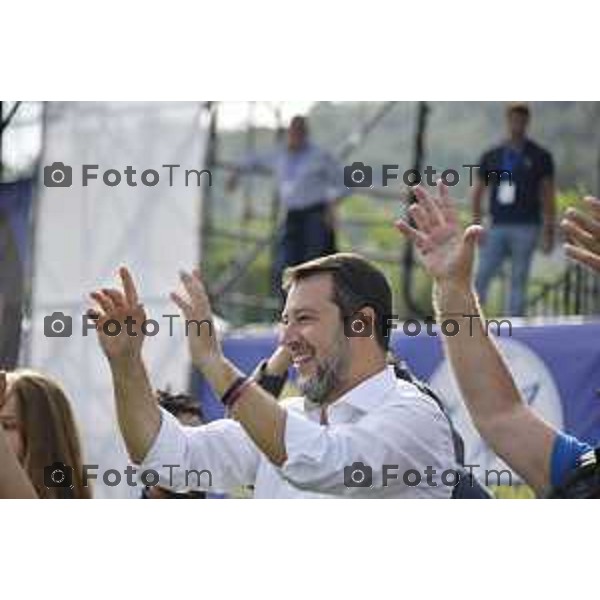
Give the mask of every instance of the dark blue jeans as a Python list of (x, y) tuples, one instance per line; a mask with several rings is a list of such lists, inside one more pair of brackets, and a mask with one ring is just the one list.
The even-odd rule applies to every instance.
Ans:
[(303, 209), (288, 211), (282, 229), (278, 234), (275, 260), (273, 270), (273, 281), (275, 293), (281, 293), (281, 282), (284, 269), (289, 266), (293, 266), (310, 260), (336, 252), (335, 233), (327, 221), (327, 205), (323, 203)]
[(478, 274), (476, 280), (476, 287), (482, 302), (485, 303), (489, 286), (494, 276), (498, 275), (505, 260), (509, 259), (511, 263), (510, 294), (508, 307), (510, 316), (521, 316), (525, 315), (526, 293), (529, 274), (534, 252), (541, 228), (537, 225), (510, 224), (512, 225), (494, 225), (487, 231), (481, 248)]

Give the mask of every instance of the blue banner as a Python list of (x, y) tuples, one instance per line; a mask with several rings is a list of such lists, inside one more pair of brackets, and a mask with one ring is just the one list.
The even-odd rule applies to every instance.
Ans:
[[(513, 324), (511, 335), (504, 325), (497, 340), (526, 402), (539, 414), (556, 427), (594, 445), (600, 444), (600, 341), (600, 323), (521, 326)], [(444, 359), (439, 337), (428, 336), (424, 328), (419, 336), (409, 337), (396, 333), (392, 338), (392, 347), (396, 355), (406, 360), (413, 372), (432, 386), (446, 402), (457, 427), (465, 439), (467, 463), (480, 466), (475, 472), (506, 467), (482, 442), (470, 421), (448, 365)], [(276, 334), (274, 330), (259, 333), (227, 336), (224, 341), (224, 352), (243, 372), (250, 373), (259, 361), (271, 354), (276, 346)], [(196, 391), (201, 393), (202, 404), (209, 419), (222, 417), (221, 406), (210, 390), (196, 379)]]

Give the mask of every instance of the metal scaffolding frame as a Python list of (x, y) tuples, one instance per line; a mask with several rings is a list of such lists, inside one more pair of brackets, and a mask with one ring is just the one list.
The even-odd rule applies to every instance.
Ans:
[[(246, 293), (238, 288), (238, 283), (261, 254), (269, 248), (273, 259), (274, 243), (282, 223), (282, 211), (276, 194), (271, 198), (270, 219), (270, 231), (268, 235), (256, 235), (238, 224), (225, 228), (215, 226), (213, 215), (214, 192), (209, 192), (204, 198), (201, 241), (202, 245), (201, 255), (205, 263), (209, 260), (207, 253), (211, 243), (217, 239), (226, 240), (240, 249), (229, 265), (210, 286), (209, 292), (215, 306), (221, 309), (228, 306), (260, 309), (264, 321), (271, 321), (280, 306), (280, 300), (274, 296), (262, 297)], [(409, 312), (406, 316), (426, 315), (426, 308), (418, 306), (413, 293), (415, 262), (411, 244), (405, 244), (401, 255), (402, 244), (398, 244), (398, 253), (378, 253), (365, 248), (354, 249), (375, 262), (392, 264), (401, 270), (403, 301)], [(371, 113), (353, 126), (333, 152), (342, 163), (375, 135), (378, 127), (385, 123), (386, 117), (398, 108), (399, 102), (383, 102)], [(207, 168), (215, 173), (231, 173), (236, 165), (220, 157), (219, 102), (211, 102), (209, 107), (210, 113), (210, 131)], [(424, 159), (428, 109), (427, 102), (415, 102), (415, 130), (412, 142), (413, 154), (413, 168), (420, 169)], [(253, 103), (249, 103), (248, 118), (246, 122), (244, 148), (245, 152), (254, 152), (256, 145), (256, 124), (253, 119)], [(366, 196), (376, 202), (398, 202), (398, 195), (386, 189), (361, 189), (361, 195)], [(242, 175), (241, 180), (243, 186), (244, 218), (251, 214), (250, 203), (253, 176)], [(277, 126), (274, 130), (274, 142), (280, 141), (286, 129), (278, 106), (273, 102), (272, 110), (277, 120)], [(340, 222), (341, 227), (347, 224), (368, 228), (383, 224), (380, 219), (353, 219)], [(232, 311), (224, 310), (228, 315)]]
[[(266, 200), (268, 205), (266, 221), (269, 226), (258, 232), (245, 224), (254, 220), (255, 177), (242, 175), (241, 217), (219, 224), (214, 217), (216, 200), (214, 187), (205, 187), (200, 198), (202, 216), (199, 234), (199, 256), (205, 265), (211, 261), (210, 246), (217, 239), (234, 249), (232, 260), (211, 279), (209, 290), (214, 303), (226, 315), (234, 314), (237, 306), (238, 312), (237, 325), (251, 320), (271, 322), (281, 305), (279, 298), (270, 295), (250, 293), (240, 286), (240, 282), (250, 271), (257, 260), (268, 252), (272, 263), (274, 252), (274, 242), (282, 222), (281, 207), (275, 192)], [(398, 290), (404, 306), (403, 317), (417, 317), (427, 314), (429, 306), (420, 306), (415, 295), (415, 275), (418, 269), (412, 245), (399, 243), (397, 251), (381, 251), (371, 248), (353, 247), (356, 251), (382, 265), (392, 265), (400, 271), (400, 282)], [(333, 145), (333, 153), (343, 162), (377, 135), (378, 128), (386, 125), (386, 120), (402, 103), (390, 101), (367, 105), (338, 144)], [(222, 132), (218, 124), (224, 102), (209, 101), (202, 103), (202, 118), (206, 119), (210, 133), (206, 167), (215, 173), (228, 173), (236, 166), (222, 156), (220, 150)], [(426, 102), (413, 102), (411, 108), (412, 133), (405, 141), (412, 147), (412, 168), (420, 170), (426, 155), (427, 125), (430, 106)], [(258, 145), (257, 102), (247, 102), (244, 129), (243, 152), (252, 153)], [(2, 170), (3, 147), (2, 138), (23, 103), (19, 102), (0, 102), (2, 119), (0, 125), (0, 174)], [(383, 225), (380, 217), (347, 214), (340, 227), (362, 228), (366, 230)], [(286, 130), (281, 103), (264, 101), (261, 108), (267, 107), (272, 113), (277, 125), (273, 130), (273, 142), (280, 142)], [(381, 188), (361, 190), (361, 195), (366, 196), (375, 203), (398, 202), (398, 194)], [(532, 295), (532, 310), (538, 311), (540, 298)], [(250, 310), (259, 317), (255, 319), (243, 319), (243, 313)], [(561, 274), (560, 281), (551, 282), (552, 289), (563, 286)]]

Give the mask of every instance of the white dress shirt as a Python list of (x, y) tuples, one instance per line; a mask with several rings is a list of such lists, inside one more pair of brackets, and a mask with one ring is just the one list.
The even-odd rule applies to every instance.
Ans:
[[(327, 425), (320, 425), (321, 409), (303, 398), (294, 398), (284, 403), (287, 413), (284, 437), (287, 459), (281, 467), (274, 465), (258, 448), (239, 423), (230, 419), (221, 419), (197, 428), (181, 426), (173, 416), (163, 410), (160, 430), (141, 467), (142, 471), (152, 469), (159, 473), (162, 486), (178, 489), (197, 486), (197, 476), (191, 474), (186, 481), (186, 471), (209, 470), (213, 487), (205, 487), (209, 476), (200, 477), (203, 489), (214, 491), (228, 491), (244, 485), (254, 485), (255, 498), (449, 498), (453, 488), (440, 482), (442, 471), (457, 469), (450, 429), (446, 418), (434, 401), (411, 384), (396, 378), (393, 368), (389, 367), (361, 383), (327, 407)], [(348, 487), (348, 475), (353, 472), (356, 483), (361, 481), (361, 474), (350, 466), (361, 462), (372, 474), (372, 485), (368, 487)], [(412, 468), (420, 474), (421, 483), (415, 486), (407, 485), (403, 475)], [(391, 474), (384, 487), (383, 465), (392, 465), (385, 470)], [(414, 484), (416, 476), (413, 472), (407, 481)]]

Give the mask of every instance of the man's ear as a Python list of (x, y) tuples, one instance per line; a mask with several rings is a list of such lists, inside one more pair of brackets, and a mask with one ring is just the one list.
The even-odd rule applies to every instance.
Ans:
[(343, 321), (344, 333), (347, 338), (375, 338), (375, 320), (376, 314), (374, 309), (369, 306), (362, 306), (354, 311), (351, 315), (344, 316)]
[(376, 313), (374, 309), (370, 306), (363, 306), (357, 311), (364, 315), (366, 321), (365, 326), (370, 329), (371, 335), (367, 336), (360, 336), (363, 337), (369, 337), (374, 339), (376, 335)]
[(374, 309), (370, 306), (366, 306), (362, 308), (361, 308), (359, 312), (363, 313), (371, 322), (373, 326), (373, 330), (375, 329), (376, 315), (376, 313)]

